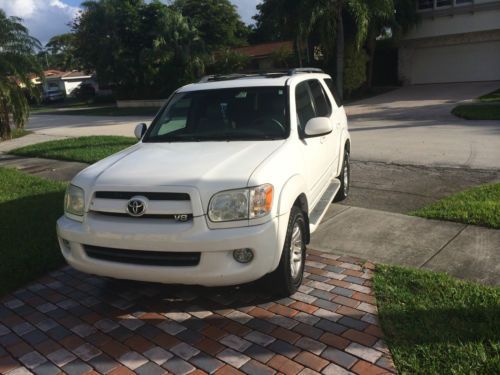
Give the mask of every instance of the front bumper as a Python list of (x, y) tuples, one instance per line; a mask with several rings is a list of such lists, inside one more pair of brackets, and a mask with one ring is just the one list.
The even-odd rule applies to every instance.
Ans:
[[(132, 224), (128, 219), (113, 217), (105, 217), (89, 214), (83, 223), (75, 221), (63, 216), (57, 221), (57, 232), (62, 253), (68, 263), (76, 269), (87, 273), (116, 278), (153, 282), (210, 286), (236, 285), (256, 280), (275, 269), (278, 265), (286, 233), (287, 217), (278, 217), (260, 225), (245, 227), (221, 229), (208, 229), (205, 217), (195, 217), (191, 223), (166, 224), (154, 219), (141, 219)], [(176, 252), (201, 252), (200, 261), (196, 266), (182, 267), (141, 265), (94, 259), (88, 256), (83, 245), (88, 245), (128, 250), (138, 250)], [(233, 258), (232, 250), (249, 247), (254, 253), (254, 259), (248, 264), (237, 263)]]

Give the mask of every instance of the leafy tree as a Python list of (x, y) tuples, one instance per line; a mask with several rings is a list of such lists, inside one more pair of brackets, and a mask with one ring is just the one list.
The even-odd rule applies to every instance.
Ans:
[(73, 25), (76, 53), (85, 68), (95, 69), (100, 84), (114, 86), (117, 97), (140, 98), (165, 97), (180, 84), (184, 83), (203, 70), (203, 62), (198, 56), (202, 46), (198, 31), (176, 10), (158, 1), (147, 2), (143, 0), (99, 0), (82, 3), (83, 11)]
[(21, 24), (21, 20), (16, 17), (7, 17), (4, 11), (0, 9), (0, 138), (10, 138), (11, 129), (10, 120), (11, 116), (16, 127), (23, 127), (29, 115), (29, 109), (28, 96), (39, 96), (37, 88), (31, 80), (32, 74), (43, 75), (36, 56), (36, 51), (41, 47), (38, 40), (29, 35), (28, 30)]
[(44, 56), (47, 60), (44, 63), (51, 62), (49, 67), (63, 70), (74, 70), (80, 68), (80, 64), (75, 55), (75, 35), (72, 33), (64, 33), (66, 34), (57, 35), (51, 38), (45, 47)]
[[(344, 89), (343, 81), (344, 75), (344, 59), (345, 39), (353, 39), (355, 47), (359, 49), (363, 47), (367, 40), (373, 44), (384, 28), (403, 29), (414, 21), (416, 12), (415, 0), (265, 0), (258, 6), (259, 14), (254, 18), (257, 23), (255, 34), (260, 35), (267, 35), (274, 33), (280, 37), (288, 37), (292, 35), (296, 41), (299, 64), (302, 64), (300, 43), (308, 44), (308, 39), (316, 34), (324, 56), (327, 61), (334, 61), (336, 82), (339, 95), (343, 95)], [(283, 34), (275, 33), (278, 28), (284, 29)], [(371, 45), (370, 54), (374, 54), (374, 46)]]
[(212, 55), (207, 57), (208, 61), (206, 65), (206, 74), (228, 74), (243, 70), (248, 67), (250, 60), (248, 56), (243, 55), (228, 48), (225, 48)]
[(211, 52), (226, 47), (233, 47), (240, 46), (246, 43), (246, 38), (249, 32), (249, 30), (241, 20), (235, 6), (228, 0), (175, 0), (172, 5), (174, 9), (178, 10), (184, 17), (188, 18), (190, 23), (200, 32), (200, 38), (204, 41), (207, 51)]

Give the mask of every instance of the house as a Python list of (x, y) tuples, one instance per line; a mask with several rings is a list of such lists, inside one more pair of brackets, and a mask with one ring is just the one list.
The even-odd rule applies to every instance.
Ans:
[(398, 66), (399, 79), (405, 84), (417, 84), (500, 80), (500, 1), (496, 0), (418, 0), (417, 5), (421, 18), (420, 23), (404, 36), (399, 49)]
[(277, 42), (272, 42), (253, 45), (233, 49), (233, 51), (242, 55), (247, 56), (250, 60), (249, 68), (256, 70), (267, 70), (276, 68), (276, 64), (283, 62), (275, 60), (285, 60), (292, 54), (294, 49), (292, 41), (279, 41)]
[[(68, 72), (56, 70), (46, 70), (44, 73), (45, 81), (43, 82), (43, 92), (45, 93), (57, 91), (62, 93), (66, 96), (71, 96), (75, 89), (85, 83), (93, 86), (97, 92), (98, 86), (94, 76), (94, 75), (78, 71), (72, 71)], [(37, 79), (37, 83), (42, 84), (41, 80)]]

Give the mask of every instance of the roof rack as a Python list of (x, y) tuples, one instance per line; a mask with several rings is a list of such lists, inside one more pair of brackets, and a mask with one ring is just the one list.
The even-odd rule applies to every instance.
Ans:
[(302, 73), (324, 73), (324, 71), (323, 70), (319, 68), (308, 67), (305, 67), (301, 68), (297, 68), (291, 69), (288, 71), (288, 75), (292, 75)]
[(229, 74), (209, 75), (202, 77), (199, 81), (199, 83), (211, 82), (216, 81), (221, 81), (255, 77), (276, 78), (274, 77), (291, 76), (296, 74), (305, 73), (325, 73), (321, 68), (304, 67), (306, 68), (295, 68), (287, 70), (279, 70), (263, 72), (259, 72), (237, 73)]

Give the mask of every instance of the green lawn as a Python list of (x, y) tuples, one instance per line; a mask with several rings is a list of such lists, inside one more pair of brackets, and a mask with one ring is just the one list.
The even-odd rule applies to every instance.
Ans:
[(23, 156), (45, 158), (88, 163), (94, 163), (106, 157), (130, 146), (138, 142), (135, 138), (112, 136), (90, 136), (86, 137), (82, 137), (51, 141), (32, 145), (16, 149), (8, 153)]
[(53, 269), (64, 263), (59, 251), (56, 239), (55, 221), (63, 214), (63, 200), (65, 184), (27, 175), (12, 169), (0, 168), (0, 289), (0, 297), (6, 293), (15, 289)]
[(452, 110), (452, 113), (456, 116), (469, 120), (500, 120), (500, 103), (490, 102), (485, 103), (465, 104), (459, 105)]
[(483, 102), (500, 102), (500, 89), (499, 89), (487, 94), (480, 97), (479, 96), (479, 100)]
[(378, 306), (380, 322), (399, 374), (500, 374), (500, 288), (488, 287), (473, 283), (460, 281), (441, 273), (408, 269), (391, 266), (377, 266), (375, 274), (374, 285)]
[(154, 117), (159, 110), (159, 107), (132, 107), (120, 108), (113, 106), (107, 106), (103, 107), (91, 107), (85, 108), (85, 107), (73, 109), (60, 109), (56, 110), (52, 109), (46, 110), (41, 110), (33, 113), (39, 114), (48, 115), (72, 115), (95, 116), (141, 116)]
[(463, 104), (457, 106), (452, 110), (452, 114), (459, 117), (470, 120), (500, 120), (500, 89), (477, 98), (477, 100), (471, 103)]
[(447, 220), (464, 223), (480, 225), (498, 229), (500, 229), (500, 183), (494, 184), (484, 185), (467, 190), (445, 198), (411, 213), (413, 215), (426, 218)]

